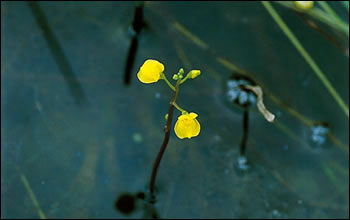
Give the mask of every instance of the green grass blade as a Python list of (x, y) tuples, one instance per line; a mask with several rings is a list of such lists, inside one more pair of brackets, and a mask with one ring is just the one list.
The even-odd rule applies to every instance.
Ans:
[(289, 39), (303, 57), (305, 60), (313, 70), (330, 93), (341, 108), (345, 113), (348, 118), (349, 118), (349, 111), (348, 107), (340, 96), (334, 88), (326, 77), (325, 75), (314, 61), (312, 58), (304, 48), (296, 37), (284, 22), (282, 19), (269, 2), (265, 1), (261, 1), (263, 5), (272, 17)]

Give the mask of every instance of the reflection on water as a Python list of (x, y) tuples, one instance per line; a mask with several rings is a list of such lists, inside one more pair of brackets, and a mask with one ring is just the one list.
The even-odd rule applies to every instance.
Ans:
[(233, 78), (228, 80), (227, 83), (227, 97), (228, 101), (234, 103), (238, 104), (242, 106), (247, 106), (254, 105), (256, 102), (256, 97), (254, 93), (250, 91), (245, 90), (243, 86), (250, 85), (255, 85), (254, 83), (247, 81), (250, 79), (243, 76), (235, 75), (234, 74)]
[(312, 131), (311, 139), (315, 144), (319, 146), (324, 144), (326, 141), (326, 137), (329, 131), (329, 129), (325, 123), (325, 125), (319, 124), (317, 125), (313, 125), (315, 126), (311, 127), (311, 133)]

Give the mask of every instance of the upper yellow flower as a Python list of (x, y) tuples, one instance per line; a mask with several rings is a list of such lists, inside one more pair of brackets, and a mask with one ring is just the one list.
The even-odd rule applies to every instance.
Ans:
[(314, 4), (314, 2), (312, 1), (295, 1), (296, 7), (303, 10), (308, 10), (312, 8)]
[(163, 74), (164, 69), (164, 65), (158, 61), (156, 60), (149, 59), (144, 62), (144, 63), (140, 68), (140, 69), (137, 75), (138, 79), (143, 83), (152, 83), (157, 82), (160, 78), (162, 72)]
[(193, 79), (197, 77), (199, 74), (200, 76), (200, 70), (192, 70), (191, 73), (191, 78)]
[(180, 139), (187, 138), (191, 138), (197, 136), (200, 132), (200, 125), (198, 121), (196, 119), (198, 115), (195, 113), (190, 113), (188, 114), (184, 114), (180, 116), (179, 116), (174, 128), (175, 132), (175, 133)]

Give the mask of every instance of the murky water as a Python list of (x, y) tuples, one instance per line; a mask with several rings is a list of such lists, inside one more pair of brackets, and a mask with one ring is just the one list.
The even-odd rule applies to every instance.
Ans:
[[(134, 2), (73, 3), (43, 2), (37, 4), (1, 2), (1, 15), (2, 40), (1, 45), (1, 218), (103, 218), (146, 217), (142, 210), (155, 209), (160, 218), (349, 218), (349, 125), (347, 117), (309, 66), (259, 2), (186, 2), (147, 2), (143, 8), (146, 25), (138, 37), (138, 46), (129, 87), (124, 85), (124, 72), (126, 57), (132, 37), (128, 30), (133, 18)], [(169, 144), (159, 168), (156, 186), (157, 202), (150, 208), (140, 201), (133, 203), (127, 196), (126, 201), (135, 207), (135, 211), (126, 216), (115, 209), (115, 201), (121, 195), (146, 191), (154, 160), (163, 139), (164, 116), (167, 112), (172, 93), (165, 83), (141, 84), (136, 77), (137, 68), (149, 57), (162, 62), (169, 77), (181, 67), (186, 70), (201, 69), (201, 76), (182, 85), (177, 102), (183, 108), (197, 113), (201, 128), (200, 136), (189, 140), (179, 140), (172, 131)], [(348, 106), (349, 94), (349, 58), (322, 35), (306, 24), (304, 18), (289, 9), (272, 4), (311, 55)], [(235, 88), (228, 93), (228, 85), (232, 89), (232, 76), (236, 74), (243, 74), (263, 89), (265, 106), (277, 116), (273, 123), (267, 122), (255, 106), (255, 96)], [(240, 146), (243, 133), (242, 121), (245, 108), (239, 105), (251, 100), (245, 156), (240, 156)], [(323, 29), (348, 48), (348, 39), (320, 23)], [(347, 10), (337, 5), (332, 5), (340, 16), (348, 17)], [(175, 120), (180, 112), (175, 112)]]

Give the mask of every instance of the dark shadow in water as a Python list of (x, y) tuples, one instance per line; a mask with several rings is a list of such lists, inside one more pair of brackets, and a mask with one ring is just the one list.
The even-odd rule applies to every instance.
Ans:
[(159, 219), (158, 211), (157, 210), (154, 205), (155, 201), (152, 198), (151, 194), (146, 195), (144, 192), (139, 192), (135, 194), (129, 193), (123, 193), (119, 195), (115, 202), (115, 206), (116, 210), (123, 214), (127, 216), (132, 214), (138, 211), (138, 210), (142, 211), (142, 218), (145, 219)]
[(57, 64), (64, 78), (65, 82), (66, 82), (75, 101), (78, 105), (87, 104), (87, 99), (85, 94), (73, 71), (71, 66), (69, 62), (64, 54), (63, 50), (53, 32), (48, 23), (47, 17), (46, 16), (40, 7), (39, 3), (30, 1), (26, 3), (28, 3), (36, 22), (39, 26), (43, 34), (46, 41), (47, 45)]
[(145, 24), (144, 23), (144, 17), (143, 13), (144, 7), (144, 2), (140, 2), (135, 8), (134, 19), (132, 25), (134, 31), (138, 34), (140, 33)]
[(124, 85), (128, 86), (130, 85), (132, 72), (133, 67), (135, 59), (138, 46), (138, 35), (137, 35), (133, 36), (128, 52), (125, 66), (124, 79)]
[(139, 4), (135, 6), (134, 18), (132, 24), (131, 30), (133, 35), (130, 46), (128, 51), (127, 58), (125, 63), (124, 80), (124, 85), (129, 86), (131, 81), (132, 71), (137, 51), (138, 47), (138, 38), (140, 33), (142, 29), (145, 25), (144, 18), (143, 14), (144, 2), (140, 2), (142, 3), (136, 3), (134, 4)]
[(120, 195), (118, 199), (116, 200), (115, 204), (115, 208), (122, 213), (126, 215), (128, 215), (134, 212), (136, 207), (136, 202), (135, 200), (137, 199), (134, 195), (127, 193)]
[(248, 138), (249, 122), (249, 110), (246, 108), (245, 107), (243, 115), (242, 124), (243, 133), (240, 145), (240, 155), (245, 155), (246, 150), (246, 146)]

